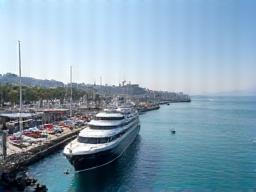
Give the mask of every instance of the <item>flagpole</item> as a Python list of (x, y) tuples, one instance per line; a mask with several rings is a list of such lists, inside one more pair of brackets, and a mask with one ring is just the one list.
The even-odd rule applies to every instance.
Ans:
[(72, 66), (70, 66), (70, 119), (72, 116)]
[(19, 56), (19, 95), (20, 93), (19, 97), (20, 96), (19, 100), (20, 104), (19, 111), (19, 120), (20, 132), (23, 133), (23, 126), (21, 113), (22, 111), (22, 89), (21, 74), (21, 48), (20, 43), (22, 42), (18, 40), (18, 44)]

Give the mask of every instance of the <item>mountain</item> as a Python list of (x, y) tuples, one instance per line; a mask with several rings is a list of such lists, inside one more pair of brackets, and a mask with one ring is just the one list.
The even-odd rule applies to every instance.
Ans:
[[(119, 86), (111, 85), (93, 85), (81, 83), (72, 83), (72, 87), (90, 92), (95, 92), (104, 95), (126, 95), (126, 94), (130, 95), (135, 96), (138, 98), (144, 98), (163, 100), (168, 100), (174, 102), (179, 102), (190, 101), (190, 96), (182, 93), (183, 92), (179, 93), (163, 91), (155, 91), (140, 87), (138, 84), (128, 84), (122, 83), (124, 84), (119, 84)], [(49, 88), (66, 87), (70, 87), (70, 84), (66, 84), (66, 85), (62, 82), (54, 80), (43, 80), (30, 77), (22, 77), (21, 79), (22, 85), (26, 86), (35, 87), (35, 86), (40, 87)], [(0, 73), (0, 85), (6, 84), (17, 85), (19, 84), (19, 78), (16, 74), (9, 73), (2, 75)]]
[[(53, 80), (43, 80), (30, 77), (22, 77), (21, 79), (22, 85), (29, 86), (36, 86), (48, 88), (64, 87), (64, 83), (59, 81)], [(0, 84), (7, 84), (18, 85), (19, 83), (19, 77), (15, 74), (9, 73), (7, 73), (3, 75), (0, 75)]]

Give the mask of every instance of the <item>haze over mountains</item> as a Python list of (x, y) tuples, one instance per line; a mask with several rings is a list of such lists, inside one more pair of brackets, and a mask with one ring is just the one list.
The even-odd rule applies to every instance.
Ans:
[[(29, 77), (22, 77), (22, 84), (26, 86), (30, 86), (34, 87), (36, 86), (40, 87), (49, 88), (63, 87), (68, 86), (68, 84), (64, 84), (63, 82), (55, 80), (51, 80), (45, 79), (46, 80)], [(83, 89), (92, 88), (92, 87), (101, 93), (104, 92), (119, 93), (123, 93), (127, 92), (127, 88), (126, 90), (121, 84), (119, 86), (105, 85), (104, 86), (81, 83), (72, 83), (74, 87)], [(241, 90), (227, 91), (219, 92), (208, 94), (206, 95), (221, 96), (256, 96), (256, 88), (252, 88), (252, 89)], [(0, 74), (0, 84), (5, 84), (18, 85), (19, 83), (19, 77), (15, 74), (11, 73), (7, 73), (5, 74)], [(134, 94), (143, 94), (147, 91), (149, 91), (149, 89), (142, 88), (136, 85), (136, 89), (133, 89)], [(134, 88), (134, 84), (129, 86)]]
[[(46, 80), (38, 79), (30, 77), (22, 77), (22, 84), (26, 86), (36, 86), (43, 87), (47, 88), (64, 87), (64, 83), (59, 81), (53, 80)], [(2, 75), (0, 73), (0, 84), (7, 84), (18, 85), (19, 83), (19, 78), (16, 74), (9, 73)]]
[[(72, 87), (79, 89), (91, 91), (96, 91), (97, 93), (104, 94), (125, 94), (141, 96), (159, 97), (169, 99), (173, 101), (185, 101), (190, 100), (189, 96), (180, 92), (179, 93), (163, 91), (155, 91), (145, 88), (141, 87), (137, 84), (126, 83), (126, 81), (124, 81), (117, 86), (113, 85), (102, 85), (79, 83), (72, 83)], [(26, 86), (37, 87), (51, 88), (64, 87), (69, 87), (70, 84), (64, 84), (63, 82), (54, 80), (46, 80), (38, 79), (30, 77), (22, 77), (22, 85)], [(19, 78), (16, 74), (8, 73), (3, 75), (0, 74), (0, 85), (4, 85), (8, 84), (13, 85), (19, 85)]]

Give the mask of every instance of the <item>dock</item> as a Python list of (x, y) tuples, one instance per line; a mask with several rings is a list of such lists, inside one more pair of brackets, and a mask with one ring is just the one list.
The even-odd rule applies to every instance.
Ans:
[(59, 149), (72, 140), (76, 138), (80, 130), (84, 129), (86, 127), (78, 127), (80, 128), (75, 128), (71, 130), (69, 129), (65, 129), (64, 132), (58, 135), (50, 135), (48, 139), (39, 143), (32, 144), (32, 145), (25, 148), (20, 148), (10, 143), (8, 143), (8, 148), (7, 155), (6, 159), (0, 161), (0, 173), (8, 173), (15, 172), (22, 168), (32, 164), (41, 159), (48, 156), (49, 154), (54, 152)]

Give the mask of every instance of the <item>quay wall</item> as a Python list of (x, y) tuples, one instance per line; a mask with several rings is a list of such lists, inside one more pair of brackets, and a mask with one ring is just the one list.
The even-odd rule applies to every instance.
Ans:
[(76, 138), (76, 137), (79, 132), (77, 130), (69, 134), (57, 139), (50, 143), (45, 146), (42, 146), (42, 148), (35, 151), (35, 153), (32, 152), (33, 155), (25, 161), (24, 161), (23, 165), (26, 166), (30, 165), (45, 157), (50, 154), (55, 152), (55, 151), (60, 149), (61, 148), (66, 144), (72, 140)]
[(9, 156), (4, 160), (0, 161), (0, 175), (2, 175), (2, 173), (6, 173), (17, 172), (21, 169), (25, 167), (34, 163), (59, 149), (72, 140), (75, 139), (79, 132), (82, 128), (78, 128), (67, 134), (61, 136), (57, 138), (46, 142), (41, 145), (34, 147), (29, 150), (20, 153), (16, 153)]

